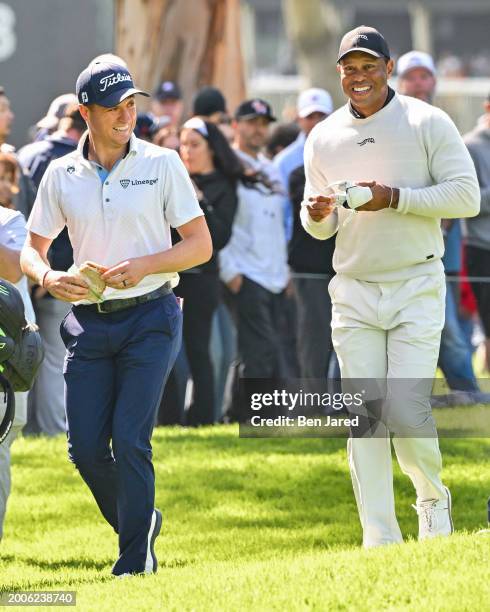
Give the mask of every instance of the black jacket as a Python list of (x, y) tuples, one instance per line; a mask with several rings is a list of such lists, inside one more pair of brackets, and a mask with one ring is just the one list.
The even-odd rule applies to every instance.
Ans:
[(304, 167), (300, 166), (291, 173), (289, 181), (289, 189), (290, 197), (293, 207), (293, 234), (289, 246), (289, 251), (288, 262), (293, 272), (301, 273), (317, 273), (333, 275), (332, 260), (335, 247), (335, 236), (325, 240), (319, 240), (314, 238), (307, 233), (302, 226), (300, 218), (301, 202), (302, 202), (305, 183), (305, 178)]
[(50, 162), (71, 152), (76, 149), (77, 143), (71, 139), (55, 134), (41, 141), (37, 141), (29, 144), (20, 149), (18, 153), (19, 161), (23, 168), (27, 171), (34, 183), (37, 189), (46, 170)]
[(209, 261), (191, 270), (196, 272), (200, 271), (204, 273), (218, 273), (217, 253), (227, 244), (231, 236), (233, 221), (237, 207), (236, 183), (225, 177), (220, 171), (216, 170), (208, 174), (195, 174), (190, 176), (202, 194), (199, 203), (204, 213), (213, 243), (213, 255)]

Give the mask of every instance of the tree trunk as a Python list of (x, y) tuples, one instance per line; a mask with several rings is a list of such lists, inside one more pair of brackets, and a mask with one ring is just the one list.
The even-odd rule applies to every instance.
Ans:
[(297, 52), (299, 69), (301, 74), (306, 77), (310, 87), (321, 87), (328, 90), (337, 106), (346, 102), (342, 93), (336, 68), (336, 62), (339, 44), (341, 37), (346, 31), (347, 13), (325, 0), (283, 0), (283, 10), (287, 31)]
[(152, 91), (164, 80), (175, 80), (182, 89), (187, 113), (195, 93), (202, 85), (212, 85), (221, 89), (231, 111), (245, 96), (245, 79), (240, 44), (240, 1), (234, 0), (116, 0), (116, 53), (127, 61), (135, 81), (139, 87)]

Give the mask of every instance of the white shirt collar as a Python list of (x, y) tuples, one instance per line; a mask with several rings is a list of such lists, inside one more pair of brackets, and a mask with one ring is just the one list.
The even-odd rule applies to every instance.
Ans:
[[(84, 148), (90, 133), (86, 130), (81, 137), (78, 144), (77, 149), (77, 153), (81, 162), (91, 163), (84, 155)], [(137, 155), (140, 151), (140, 146), (137, 137), (132, 133), (129, 142), (129, 150), (125, 158), (131, 155)]]

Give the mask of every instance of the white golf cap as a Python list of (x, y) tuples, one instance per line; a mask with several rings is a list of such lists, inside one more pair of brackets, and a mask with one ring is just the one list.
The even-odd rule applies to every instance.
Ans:
[(436, 74), (436, 70), (433, 59), (428, 53), (417, 51), (411, 51), (399, 57), (397, 64), (397, 74), (401, 77), (410, 70), (416, 68), (424, 68), (430, 72), (434, 77)]
[(304, 91), (299, 95), (297, 103), (297, 110), (299, 118), (304, 118), (313, 113), (314, 112), (321, 112), (330, 115), (333, 111), (333, 104), (331, 96), (326, 90), (318, 88), (311, 88)]
[(63, 94), (55, 98), (51, 103), (47, 112), (47, 114), (36, 123), (36, 127), (43, 129), (56, 129), (60, 120), (63, 116), (67, 107), (72, 104), (78, 104), (78, 100), (75, 94), (71, 93)]

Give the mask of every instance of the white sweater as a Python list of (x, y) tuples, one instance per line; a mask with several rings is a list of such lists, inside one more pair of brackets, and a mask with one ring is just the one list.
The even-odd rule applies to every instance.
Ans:
[(440, 224), (440, 218), (472, 217), (478, 214), (480, 202), (479, 188), (473, 162), (453, 122), (442, 110), (413, 98), (396, 94), (389, 104), (373, 115), (362, 119), (352, 116), (347, 104), (312, 129), (305, 147), (305, 164), (306, 182), (303, 204), (311, 196), (328, 194), (327, 185), (340, 179), (358, 182), (371, 180), (400, 189), (398, 208), (373, 212), (353, 212), (339, 208), (321, 222), (313, 221), (304, 206), (301, 211), (301, 221), (306, 231), (317, 239), (327, 239), (337, 232), (333, 266), (336, 271), (360, 280), (377, 282), (402, 280), (424, 274), (441, 271), (444, 247)]

